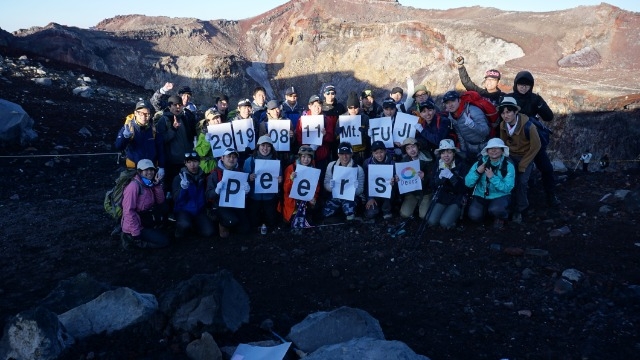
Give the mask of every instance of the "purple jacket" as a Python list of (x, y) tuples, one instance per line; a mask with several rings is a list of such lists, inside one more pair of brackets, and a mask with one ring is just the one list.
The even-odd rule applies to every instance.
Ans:
[(123, 193), (122, 204), (123, 213), (121, 223), (122, 231), (133, 236), (139, 236), (142, 229), (142, 225), (139, 213), (150, 209), (156, 204), (162, 204), (165, 200), (165, 196), (161, 185), (156, 185), (148, 186), (144, 185), (139, 174), (134, 177), (134, 178), (125, 188)]

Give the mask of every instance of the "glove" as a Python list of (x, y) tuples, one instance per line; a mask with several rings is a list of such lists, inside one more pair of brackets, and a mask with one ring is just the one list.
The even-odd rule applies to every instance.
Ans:
[(216, 186), (215, 191), (215, 193), (219, 195), (221, 193), (223, 186), (224, 188), (225, 182), (226, 181), (219, 181)]
[(213, 134), (209, 133), (206, 133), (205, 136), (205, 140), (208, 142), (210, 142), (212, 139)]
[(129, 126), (125, 125), (124, 128), (123, 132), (122, 134), (124, 138), (128, 138), (127, 139), (132, 137), (132, 132), (130, 130)]
[(248, 194), (249, 193), (251, 188), (250, 189), (250, 185), (248, 182), (244, 184), (244, 188), (245, 194)]
[(462, 66), (464, 63), (464, 58), (461, 56), (459, 56), (455, 58), (455, 61), (457, 65)]
[(418, 122), (415, 126), (416, 131), (420, 133), (424, 130), (424, 127), (419, 123)]
[(189, 186), (189, 181), (188, 181), (186, 173), (180, 173), (181, 182), (180, 183), (181, 188), (187, 190)]
[(335, 185), (335, 180), (331, 179), (329, 185), (330, 189), (333, 189)]
[(164, 168), (158, 168), (157, 177), (160, 180), (164, 178), (165, 172)]
[(443, 178), (450, 179), (453, 175), (453, 174), (450, 169), (446, 168), (444, 169), (442, 169), (439, 174), (439, 178)]

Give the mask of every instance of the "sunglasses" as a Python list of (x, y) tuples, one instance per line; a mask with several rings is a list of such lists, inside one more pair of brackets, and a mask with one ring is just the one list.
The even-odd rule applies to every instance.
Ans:
[(312, 151), (314, 150), (310, 147), (300, 147), (300, 149), (298, 150), (303, 151)]
[(198, 154), (195, 152), (187, 152), (189, 153), (185, 153), (185, 158), (194, 157), (198, 157)]
[(354, 106), (349, 106), (348, 109), (353, 110), (359, 108)]
[(325, 94), (330, 95), (335, 95), (336, 94), (335, 91), (327, 91), (329, 92), (325, 92)]

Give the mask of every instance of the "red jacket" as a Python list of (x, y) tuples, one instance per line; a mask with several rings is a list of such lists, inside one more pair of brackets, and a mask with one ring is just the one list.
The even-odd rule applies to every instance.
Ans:
[[(323, 135), (322, 144), (315, 152), (315, 156), (314, 157), (316, 161), (321, 161), (329, 158), (332, 143), (335, 141), (335, 128), (338, 120), (338, 116), (330, 116), (324, 115), (324, 122), (325, 134)], [(298, 121), (295, 133), (298, 144), (304, 145), (302, 142), (302, 120)]]

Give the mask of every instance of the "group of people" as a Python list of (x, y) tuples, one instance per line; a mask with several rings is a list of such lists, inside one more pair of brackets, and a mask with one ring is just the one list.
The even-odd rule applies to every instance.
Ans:
[[(454, 90), (444, 93), (441, 110), (426, 87), (408, 82), (408, 95), (405, 100), (403, 88), (394, 87), (379, 105), (371, 89), (348, 93), (346, 107), (336, 99), (337, 89), (331, 85), (325, 86), (321, 95), (311, 95), (305, 107), (298, 103), (298, 93), (294, 87), (286, 88), (284, 101), (268, 100), (266, 90), (258, 86), (253, 93), (253, 100), (241, 99), (234, 110), (230, 109), (228, 96), (222, 95), (216, 98), (212, 107), (204, 111), (198, 109), (191, 100), (193, 94), (189, 87), (180, 88), (177, 95), (169, 95), (174, 85), (169, 82), (153, 94), (150, 101), (140, 100), (119, 131), (115, 143), (116, 149), (124, 151), (127, 167), (138, 173), (125, 189), (122, 204), (122, 246), (159, 247), (168, 245), (170, 237), (164, 231), (168, 221), (175, 221), (174, 238), (179, 239), (192, 232), (208, 238), (218, 232), (220, 238), (227, 238), (231, 232), (246, 232), (273, 227), (284, 221), (294, 228), (309, 227), (325, 218), (342, 216), (345, 221), (353, 221), (358, 214), (370, 219), (390, 220), (397, 212), (401, 218), (418, 217), (427, 221), (429, 226), (452, 229), (464, 213), (473, 221), (483, 221), (490, 214), (495, 228), (502, 228), (508, 219), (519, 223), (528, 206), (527, 187), (534, 163), (541, 175), (549, 206), (559, 205), (554, 189), (553, 169), (531, 118), (551, 121), (554, 115), (543, 98), (533, 92), (534, 78), (529, 71), (521, 71), (515, 77), (512, 93), (506, 94), (497, 87), (502, 74), (494, 68), (486, 72), (482, 88), (473, 83), (467, 74), (462, 56), (456, 60), (462, 82), (466, 89), (475, 91), (497, 107), (500, 120), (491, 125), (482, 109), (466, 101), (462, 94)], [(370, 190), (370, 173), (378, 165), (392, 165), (412, 162), (419, 165), (414, 174), (420, 184), (416, 190), (400, 193), (397, 184), (402, 180), (396, 172), (378, 185), (392, 189), (384, 196)], [(229, 122), (232, 127), (249, 121), (256, 142), (253, 147), (228, 146), (218, 157), (213, 156), (211, 127)], [(404, 140), (390, 145), (380, 140), (370, 125), (371, 119), (386, 118), (394, 124), (399, 113), (414, 115), (418, 120)], [(273, 179), (279, 191), (266, 193), (257, 190), (256, 165), (262, 160), (277, 160), (280, 170)], [(221, 206), (221, 196), (229, 197), (230, 189), (225, 171), (246, 173), (246, 179), (236, 191), (245, 193), (246, 202), (244, 207)], [(321, 144), (307, 144), (303, 139), (303, 115), (322, 117)], [(310, 195), (303, 199), (291, 195), (299, 175), (308, 168), (319, 169), (317, 184), (309, 184)], [(290, 128), (282, 134), (289, 143), (289, 151), (277, 151), (269, 131), (271, 120), (289, 120)], [(340, 123), (340, 115), (359, 116), (361, 142), (352, 144), (341, 139), (348, 131)], [(353, 175), (347, 180), (338, 177), (346, 171)]]

